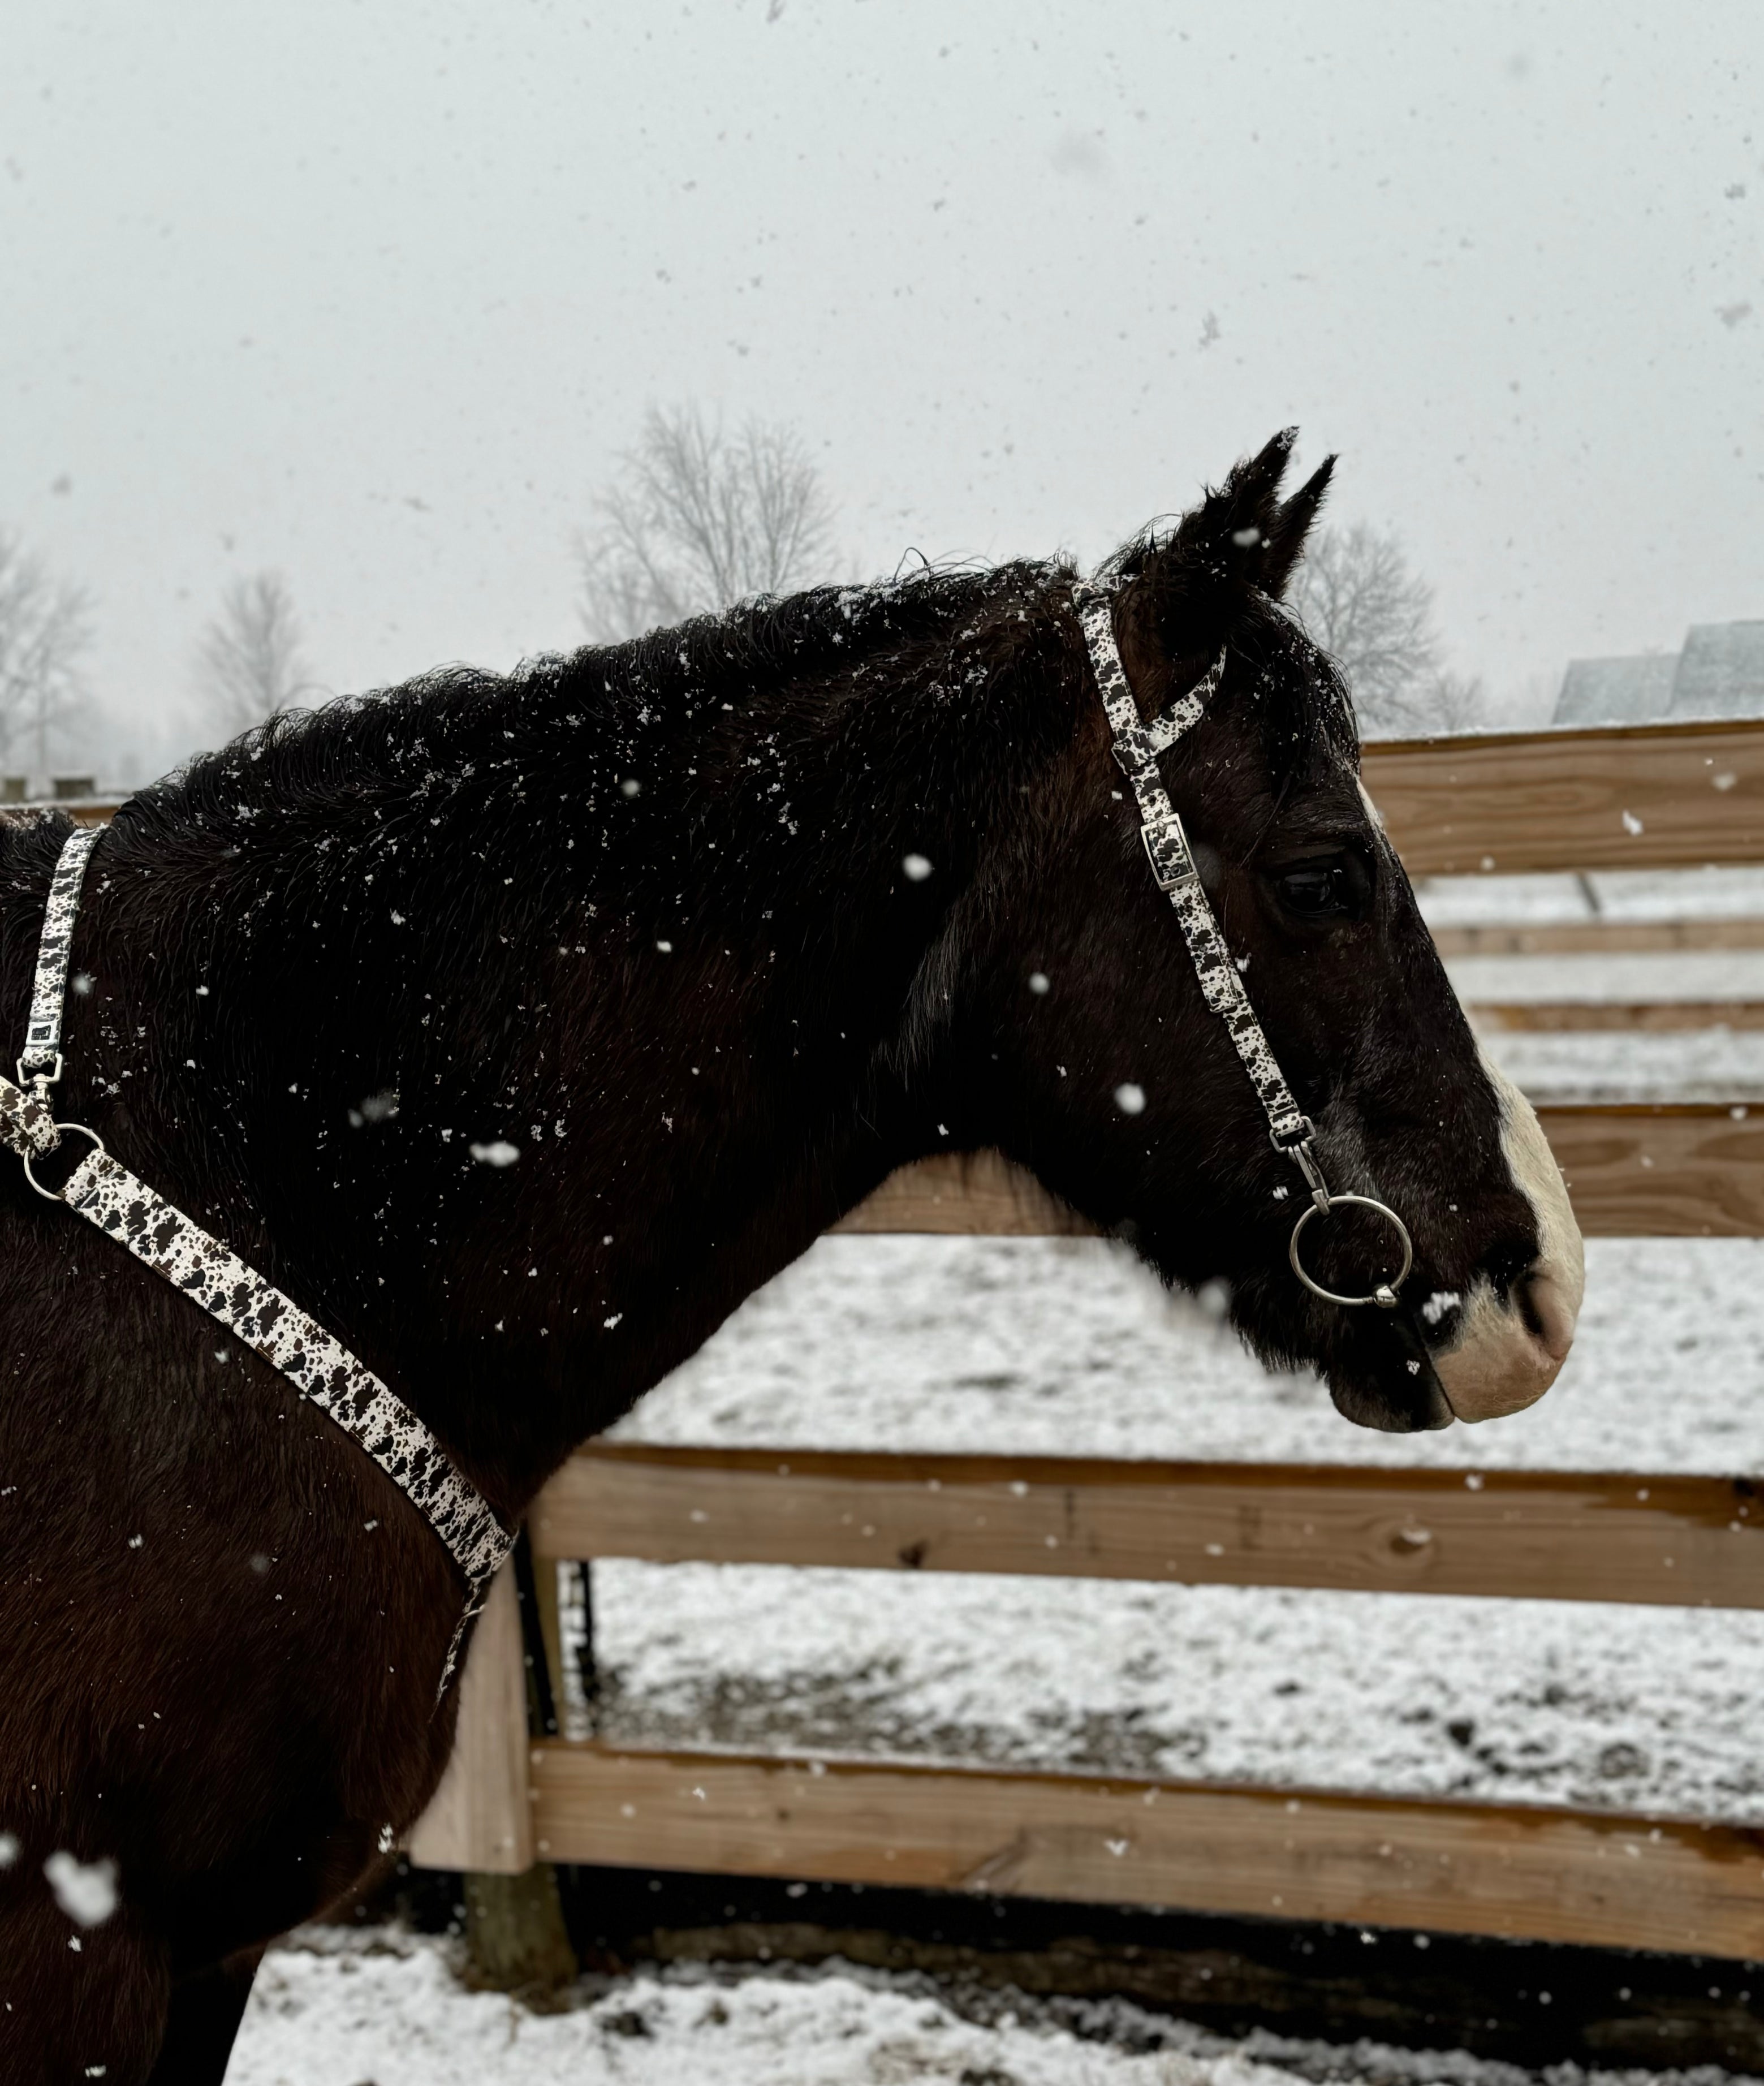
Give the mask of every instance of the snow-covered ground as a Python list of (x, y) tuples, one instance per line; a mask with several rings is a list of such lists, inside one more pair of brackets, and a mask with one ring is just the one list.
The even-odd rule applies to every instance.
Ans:
[(452, 1973), (448, 1944), (398, 1934), (308, 1930), (265, 1959), (227, 2075), (227, 2086), (1308, 2086), (1320, 2080), (1410, 2086), (1720, 2086), (1732, 2075), (1707, 2067), (1694, 2072), (1595, 2072), (1560, 2063), (1541, 2075), (1461, 2053), (1417, 2053), (1371, 2044), (1325, 2045), (1261, 2034), (1233, 2039), (1145, 2013), (1122, 2002), (1042, 2004), (1007, 1992), (950, 1992), (918, 1976), (894, 1976), (835, 1963), (821, 1970), (722, 1971), (691, 1966), (584, 1984), (564, 2011), (536, 2015), (504, 1997), (467, 1992)]
[(1169, 1296), (1127, 1249), (1097, 1239), (827, 1237), (744, 1305), (698, 1356), (648, 1395), (614, 1432), (615, 1438), (827, 1446), (1524, 1467), (1749, 1471), (1764, 1467), (1764, 1241), (1589, 1241), (1588, 1293), (1576, 1347), (1556, 1386), (1536, 1407), (1496, 1422), (1417, 1436), (1377, 1435), (1342, 1421), (1313, 1377), (1265, 1373), (1200, 1304)]
[(1431, 926), (1539, 924), (1587, 921), (1599, 917), (1613, 920), (1650, 921), (1764, 917), (1764, 868), (1713, 866), (1685, 871), (1595, 871), (1583, 878), (1569, 874), (1424, 878), (1416, 888), (1422, 910)]
[(1478, 955), (1449, 957), (1446, 967), (1459, 996), (1467, 1005), (1540, 1003), (1728, 1003), (1764, 1000), (1764, 951), (1724, 951), (1643, 953), (1566, 952), (1548, 957)]
[(1718, 1025), (1702, 1029), (1655, 1033), (1592, 1031), (1484, 1032), (1482, 1044), (1535, 1101), (1715, 1101), (1754, 1105), (1764, 1100), (1764, 1030), (1740, 1030)]

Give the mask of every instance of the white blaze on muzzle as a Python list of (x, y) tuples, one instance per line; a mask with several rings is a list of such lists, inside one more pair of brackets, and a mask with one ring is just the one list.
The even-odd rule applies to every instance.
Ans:
[(1460, 1327), (1449, 1347), (1433, 1356), (1435, 1370), (1457, 1418), (1471, 1422), (1508, 1415), (1536, 1403), (1555, 1380), (1571, 1346), (1584, 1288), (1583, 1245), (1561, 1173), (1531, 1105), (1499, 1067), (1482, 1054), (1481, 1067), (1500, 1108), (1503, 1153), (1515, 1185), (1531, 1206), (1538, 1241), (1537, 1256), (1501, 1298), (1487, 1277), (1479, 1277), (1464, 1303)]

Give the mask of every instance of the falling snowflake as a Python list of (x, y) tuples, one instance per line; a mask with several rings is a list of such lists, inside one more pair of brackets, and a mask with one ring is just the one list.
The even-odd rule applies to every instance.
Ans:
[(102, 1924), (115, 1912), (118, 1901), (115, 1863), (105, 1858), (85, 1865), (67, 1850), (56, 1850), (45, 1862), (44, 1871), (60, 1910), (81, 1926), (90, 1927)]

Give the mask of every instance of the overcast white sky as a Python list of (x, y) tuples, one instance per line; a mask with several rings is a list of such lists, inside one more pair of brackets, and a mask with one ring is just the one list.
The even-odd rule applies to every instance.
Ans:
[(1695, 6), (1184, 5), (1175, 0), (748, 0), (687, 6), (406, 0), (75, 4), (9, 9), (0, 51), (0, 517), (98, 598), (97, 692), (169, 757), (198, 633), (229, 576), (273, 566), (291, 582), (324, 681), (356, 690), (454, 658), (495, 666), (577, 642), (571, 534), (650, 401), (793, 420), (821, 454), (855, 569), (891, 569), (901, 552), (1100, 551), (1290, 420), (1307, 458), (1343, 452), (1337, 515), (1395, 526), (1435, 585), (1454, 662), (1512, 697), (1577, 655), (1675, 646), (1689, 621), (1764, 615), (1764, 4)]

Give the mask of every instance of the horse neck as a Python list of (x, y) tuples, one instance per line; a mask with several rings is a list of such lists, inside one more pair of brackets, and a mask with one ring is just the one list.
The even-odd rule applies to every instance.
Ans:
[[(647, 737), (640, 794), (618, 789), (630, 754), (573, 744), (561, 714), (550, 752), (524, 747), (504, 789), (463, 787), (436, 814), (431, 785), (383, 794), (372, 811), (291, 828), (284, 847), (252, 821), (247, 861), (195, 861), (159, 908), (212, 923), (200, 964), (212, 994), (168, 993), (164, 965), (116, 960), (138, 983), (112, 1036), (147, 1029), (159, 1107), (139, 1112), (147, 1144), (168, 1118), (184, 1124), (175, 1166), (231, 1232), (420, 1411), (499, 1505), (515, 1509), (574, 1443), (610, 1423), (895, 1165), (936, 1145), (937, 1126), (900, 1075), (907, 1054), (929, 1075), (925, 975), (1011, 779), (968, 743), (979, 713), (945, 705), (930, 729), (899, 691), (894, 711), (871, 718), (771, 706)], [(787, 731), (793, 750), (779, 779), (767, 770)]]

